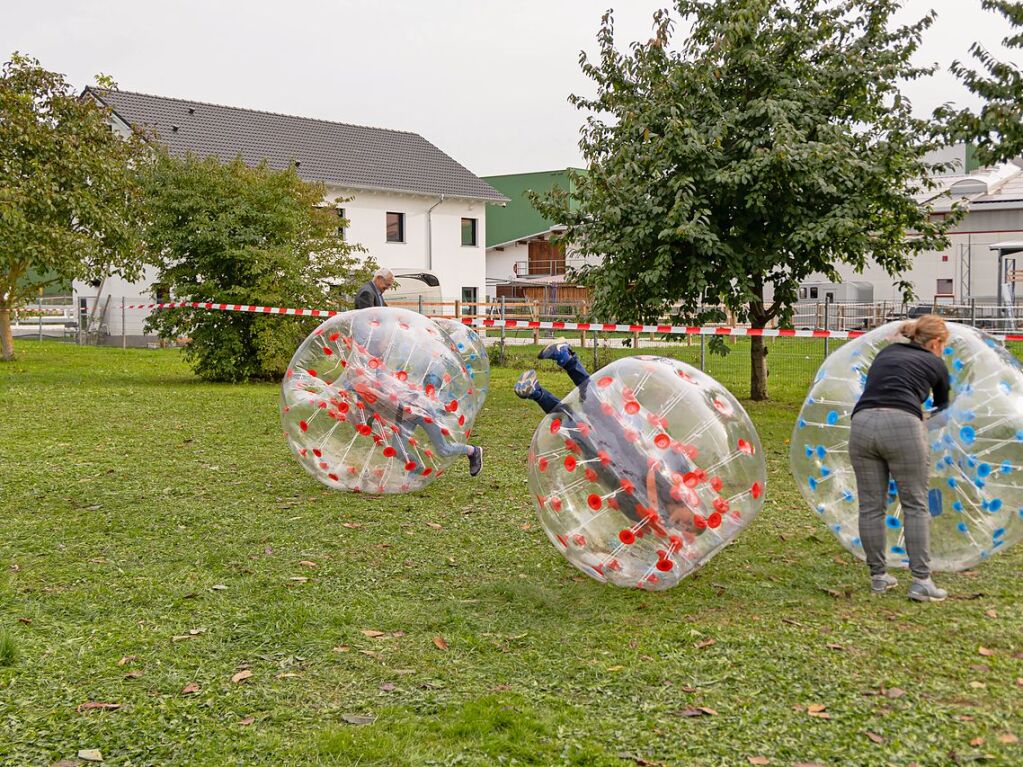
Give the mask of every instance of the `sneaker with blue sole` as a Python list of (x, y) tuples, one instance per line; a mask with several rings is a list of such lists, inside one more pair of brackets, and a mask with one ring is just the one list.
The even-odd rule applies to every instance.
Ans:
[(538, 379), (535, 370), (530, 369), (523, 372), (514, 386), (515, 393), (521, 398), (530, 398), (536, 391), (538, 387)]
[(555, 361), (560, 366), (564, 366), (569, 362), (573, 354), (570, 344), (563, 338), (556, 339), (539, 352), (538, 359), (547, 359)]

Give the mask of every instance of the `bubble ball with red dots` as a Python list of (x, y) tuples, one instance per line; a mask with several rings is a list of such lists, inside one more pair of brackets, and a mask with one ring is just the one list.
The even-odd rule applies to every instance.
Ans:
[(649, 590), (671, 589), (730, 543), (763, 508), (767, 469), (756, 430), (739, 402), (717, 381), (697, 369), (676, 360), (646, 355), (618, 359), (595, 373), (563, 399), (561, 405), (541, 422), (533, 437), (529, 457), (529, 483), (543, 528), (552, 542), (571, 564), (597, 581)]
[(316, 479), (334, 489), (375, 494), (412, 492), (421, 489), (443, 473), (453, 461), (461, 459), (481, 400), (452, 338), (433, 321), (420, 314), (398, 308), (376, 307), (341, 313), (321, 324), (302, 344), (293, 357), (282, 384), (280, 410), (283, 433), (298, 462)]
[[(950, 337), (941, 355), (949, 372), (951, 387), (949, 411), (926, 432), (931, 460), (928, 494), (931, 568), (940, 571), (957, 571), (972, 567), (1011, 546), (1023, 536), (1023, 368), (1001, 342), (977, 329), (949, 322)], [(858, 528), (858, 498), (856, 481), (848, 450), (852, 410), (863, 392), (871, 362), (880, 350), (898, 340), (899, 323), (894, 321), (842, 345), (824, 361), (802, 407), (792, 435), (790, 459), (793, 475), (809, 506), (845, 548), (861, 559), (865, 556)], [(907, 567), (903, 515), (895, 481), (891, 480), (886, 500), (887, 561), (890, 567)], [(923, 408), (931, 410), (934, 404), (928, 399)]]

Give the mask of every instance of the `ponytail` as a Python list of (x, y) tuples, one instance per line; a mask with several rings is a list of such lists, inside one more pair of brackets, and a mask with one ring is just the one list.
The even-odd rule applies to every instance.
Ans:
[(941, 317), (929, 313), (914, 320), (903, 322), (899, 328), (899, 333), (912, 342), (922, 346), (936, 339), (944, 340), (948, 338), (949, 332), (945, 322)]

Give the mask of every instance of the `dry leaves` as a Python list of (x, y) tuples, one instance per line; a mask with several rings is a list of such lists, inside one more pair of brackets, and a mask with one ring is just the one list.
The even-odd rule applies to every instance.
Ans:
[(137, 660), (137, 656), (133, 655), (128, 655), (130, 656), (125, 656), (120, 659), (117, 663), (118, 666), (123, 666), (136, 660)]
[(897, 699), (902, 697), (906, 695), (906, 691), (900, 688), (894, 687), (883, 691), (883, 693), (887, 698), (892, 699)]
[(120, 703), (88, 701), (77, 706), (75, 710), (79, 713), (92, 710), (116, 710), (122, 707)]
[(770, 765), (770, 759), (765, 756), (759, 755), (757, 756), (753, 756), (747, 757), (747, 761), (752, 765)]
[(674, 712), (674, 715), (685, 718), (691, 718), (705, 716), (717, 716), (718, 712), (715, 710), (708, 707), (687, 707), (687, 708)]
[(712, 646), (716, 644), (716, 639), (710, 638), (699, 642), (695, 646), (696, 649), (703, 649)]
[(340, 645), (333, 648), (332, 647), (332, 651), (336, 653), (346, 653), (350, 651), (350, 646), (346, 645)]
[(249, 716), (239, 720), (238, 724), (241, 726), (248, 726), (254, 723), (255, 721), (254, 717)]
[(357, 529), (363, 526), (361, 523), (349, 522), (344, 522), (341, 526), (350, 529)]
[(998, 615), (996, 610), (992, 608), (985, 611), (986, 616), (993, 619), (997, 619)]
[(438, 649), (443, 650), (448, 650), (449, 646), (446, 640), (442, 636), (438, 635), (433, 638), (433, 643)]
[(251, 669), (243, 669), (235, 673), (231, 678), (232, 683), (240, 683), (252, 677), (253, 673)]
[(124, 678), (129, 680), (142, 678), (144, 674), (141, 670), (132, 670), (125, 674)]
[(845, 647), (839, 644), (835, 643), (829, 643), (825, 645), (829, 649), (837, 651), (845, 651), (846, 649)]
[(885, 743), (885, 738), (882, 736), (876, 733), (868, 731), (866, 735), (873, 743), (881, 745)]
[(360, 632), (367, 637), (372, 638), (377, 638), (387, 636), (387, 632), (380, 631), (371, 629), (364, 629)]
[(982, 737), (977, 737), (969, 741), (969, 746), (977, 747), (983, 745), (986, 740)]
[(380, 685), (378, 690), (385, 692), (391, 692), (395, 690), (395, 684), (388, 682)]
[(426, 525), (431, 528), (434, 529), (443, 529), (443, 525), (433, 522), (427, 522)]
[(982, 646), (978, 648), (978, 654), (985, 657), (991, 657), (995, 655), (994, 651), (988, 648)]
[(823, 704), (811, 704), (806, 707), (806, 711), (809, 716), (822, 719), (829, 719), (832, 717), (826, 711), (827, 706)]
[(293, 576), (289, 578), (289, 581), (300, 583), (306, 583), (309, 581), (309, 577), (297, 576)]
[(1019, 742), (1018, 737), (1011, 733), (1007, 733), (997, 736), (1000, 743), (1007, 744), (1015, 744)]
[(83, 749), (78, 751), (77, 756), (80, 759), (91, 762), (103, 762), (103, 757), (101, 753), (98, 749)]
[(207, 629), (203, 628), (196, 628), (188, 631), (187, 634), (171, 636), (171, 642), (177, 642), (190, 640), (205, 633)]
[(354, 725), (367, 725), (372, 724), (375, 720), (375, 716), (369, 715), (370, 716), (350, 714), (344, 714), (340, 717), (345, 722)]
[(201, 689), (197, 683), (191, 682), (184, 686), (181, 691), (180, 695), (192, 695), (198, 693)]
[(305, 567), (314, 568), (318, 567), (318, 564), (316, 562), (309, 560), (300, 560), (298, 564)]

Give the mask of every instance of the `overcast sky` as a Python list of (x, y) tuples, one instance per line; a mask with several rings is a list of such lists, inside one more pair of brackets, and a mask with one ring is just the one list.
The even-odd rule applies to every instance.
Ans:
[[(479, 175), (552, 169), (581, 164), (577, 141), (583, 114), (567, 103), (567, 95), (590, 90), (577, 62), (580, 50), (595, 52), (595, 36), (603, 10), (614, 7), (619, 45), (650, 37), (652, 11), (670, 3), (647, 0), (401, 0), (306, 0), (288, 3), (263, 0), (166, 0), (160, 4), (120, 0), (69, 1), (5, 2), (0, 11), (0, 53), (5, 61), (14, 50), (37, 57), (45, 67), (62, 72), (77, 88), (91, 83), (98, 72), (109, 74), (126, 90), (417, 132)], [(980, 10), (980, 0), (907, 0), (904, 19), (936, 8), (939, 16), (921, 51), (920, 62), (939, 62), (944, 70), (954, 58), (965, 58), (974, 39), (1009, 58), (998, 43), (1006, 35), (1000, 16)], [(946, 73), (906, 89), (919, 113), (947, 100), (972, 104), (966, 92)]]

